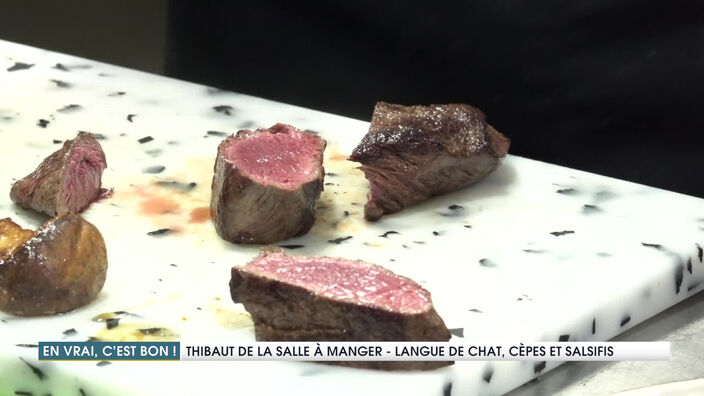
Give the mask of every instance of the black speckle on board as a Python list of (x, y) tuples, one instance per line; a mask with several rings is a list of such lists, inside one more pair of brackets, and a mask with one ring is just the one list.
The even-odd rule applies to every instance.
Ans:
[(642, 242), (642, 246), (646, 247), (653, 248), (660, 251), (664, 250), (661, 244), (648, 243)]
[(349, 214), (349, 211), (345, 210), (343, 213), (343, 214), (345, 217), (349, 216), (350, 212)]
[(538, 374), (546, 368), (546, 361), (542, 361), (534, 364), (534, 374)]
[(586, 214), (588, 214), (597, 213), (603, 211), (598, 206), (589, 204), (586, 204), (582, 206), (582, 212)]
[(214, 87), (206, 87), (206, 92), (211, 95), (223, 93), (227, 92), (226, 90)]
[(616, 194), (609, 191), (600, 191), (595, 194), (595, 198), (600, 201), (606, 200), (609, 199), (616, 197)]
[(427, 243), (424, 241), (413, 241), (413, 243), (421, 245), (425, 245)]
[(473, 309), (469, 309), (469, 312), (478, 313), (482, 313), (484, 312), (480, 310), (475, 308), (471, 308)]
[(148, 136), (138, 139), (138, 142), (141, 144), (147, 143), (153, 141), (154, 139), (154, 138), (150, 136)]
[(704, 263), (704, 250), (701, 246), (697, 244), (696, 247), (697, 245), (698, 254), (698, 258), (700, 263)]
[(337, 174), (332, 172), (328, 172), (324, 174), (327, 176), (332, 177), (338, 176), (337, 175)]
[(329, 240), (327, 241), (330, 243), (336, 244), (340, 244), (343, 242), (348, 240), (352, 238), (352, 236), (348, 236), (344, 237), (340, 237), (335, 239)]
[(122, 96), (126, 94), (126, 92), (122, 91), (117, 91), (109, 94), (107, 95), (111, 97)]
[(451, 328), (453, 329), (449, 329), (449, 332), (453, 335), (462, 338), (464, 337), (464, 328)]
[(442, 216), (449, 217), (451, 217), (458, 216), (463, 212), (464, 208), (463, 206), (456, 204), (452, 204), (447, 207), (447, 210), (438, 211), (436, 212)]
[(577, 191), (573, 188), (565, 188), (561, 189), (558, 189), (556, 192), (560, 194), (570, 195), (575, 193)]
[(484, 267), (490, 268), (494, 268), (497, 267), (497, 264), (496, 264), (492, 261), (486, 258), (483, 258), (479, 260), (479, 264)]
[(391, 230), (393, 231), (388, 231), (378, 236), (384, 238), (388, 238), (389, 235), (395, 234), (399, 234), (399, 232), (395, 231)]
[(87, 394), (83, 388), (79, 388), (79, 392), (81, 396), (87, 396)]
[(531, 253), (538, 254), (546, 252), (544, 251), (546, 250), (534, 249), (521, 249), (525, 252), (527, 253)]
[(596, 318), (593, 318), (591, 326), (591, 334), (594, 335), (596, 334)]
[(147, 232), (147, 235), (152, 236), (159, 236), (167, 234), (172, 232), (172, 230), (168, 228), (161, 228), (163, 229), (158, 229), (154, 231)]
[(687, 271), (691, 274), (693, 273), (692, 262), (691, 257), (689, 257), (687, 263)]
[(142, 172), (148, 174), (158, 174), (164, 171), (165, 170), (165, 166), (157, 165), (156, 166), (152, 166), (145, 168), (144, 168)]
[(336, 184), (331, 182), (327, 182), (325, 183), (324, 184), (324, 185), (329, 186), (333, 186)]
[(30, 368), (34, 375), (38, 377), (40, 379), (38, 380), (43, 380), (47, 378), (43, 371), (37, 367), (29, 363), (22, 358), (18, 358), (23, 362)]
[(99, 133), (93, 133), (93, 137), (94, 136), (96, 140), (100, 140), (102, 141), (107, 140), (107, 136), (103, 134)]
[(96, 366), (101, 367), (106, 366), (111, 364), (111, 362), (109, 361), (100, 361), (96, 363)]
[(446, 382), (443, 387), (442, 394), (444, 396), (451, 396), (452, 394), (452, 388), (453, 384), (452, 381), (448, 381), (450, 382)]
[(319, 375), (323, 373), (324, 371), (320, 369), (313, 369), (311, 370), (305, 370), (301, 372), (300, 372), (299, 376), (303, 377), (307, 377)]
[(676, 294), (679, 294), (681, 287), (683, 281), (685, 268), (684, 263), (682, 259), (678, 258), (677, 260), (677, 264), (675, 267), (674, 273), (675, 287)]
[(690, 292), (696, 288), (700, 285), (700, 282), (696, 281), (694, 282), (690, 282), (687, 288), (687, 291)]
[(38, 348), (38, 345), (36, 344), (24, 343), (20, 343), (22, 344), (15, 344), (15, 346), (25, 348)]
[(227, 134), (226, 132), (216, 131), (207, 131), (207, 135), (214, 136), (226, 136)]
[(319, 132), (314, 130), (308, 129), (306, 129), (303, 131), (310, 134), (319, 135)]
[(56, 139), (54, 139), (52, 140), (53, 144), (62, 144), (63, 142), (63, 141)]
[(37, 125), (38, 126), (42, 128), (46, 128), (50, 122), (51, 121), (49, 121), (45, 119), (39, 119)]
[(173, 267), (179, 267), (175, 264), (171, 263), (170, 266)]
[(558, 339), (558, 342), (565, 342), (569, 341), (570, 337), (570, 335), (568, 334), (562, 334), (564, 335), (560, 335)]
[(25, 70), (30, 68), (34, 66), (34, 64), (30, 64), (21, 62), (15, 62), (15, 64), (7, 69), (5, 69), (9, 72), (12, 72), (21, 70)]
[(576, 232), (572, 230), (562, 230), (564, 231), (560, 231), (550, 232), (550, 234), (557, 237), (569, 234), (573, 234)]
[(165, 329), (163, 328), (153, 327), (155, 328), (148, 328), (138, 329), (139, 332), (146, 335), (153, 335), (157, 334), (157, 335), (165, 331)]
[(29, 391), (17, 390), (16, 389), (14, 393), (15, 395), (28, 396), (33, 396), (33, 393)]
[(74, 112), (81, 109), (82, 108), (80, 105), (76, 104), (70, 104), (58, 109), (57, 108), (57, 112), (66, 113)]
[(102, 342), (103, 340), (99, 338), (91, 336), (85, 341), (88, 342)]
[(163, 151), (163, 150), (158, 148), (156, 149), (147, 150), (144, 152), (150, 156), (150, 157), (155, 158), (160, 155)]
[(494, 372), (491, 366), (486, 366), (482, 374), (482, 378), (484, 382), (489, 383), (490, 383)]
[(620, 323), (621, 328), (622, 327), (629, 323), (631, 319), (631, 316), (627, 314), (622, 318), (622, 319)]
[(76, 332), (75, 328), (71, 328), (64, 331), (63, 330), (63, 335), (67, 336), (71, 336), (77, 334), (77, 330)]
[(136, 115), (138, 114), (129, 114), (127, 115), (127, 119), (129, 122), (133, 122), (134, 117), (138, 116)]
[(291, 244), (287, 244), (289, 245), (279, 245), (279, 247), (287, 249), (297, 249), (305, 247), (305, 245)]
[(217, 112), (225, 114), (229, 116), (232, 115), (233, 107), (228, 105), (218, 105), (211, 108)]
[(108, 329), (112, 329), (118, 326), (119, 324), (120, 318), (110, 318), (105, 321), (107, 330)]
[(462, 226), (465, 228), (471, 229), (472, 227), (473, 226), (469, 225), (466, 224)]
[(69, 71), (73, 69), (88, 69), (92, 68), (92, 66), (87, 64), (75, 65), (67, 66), (61, 63), (57, 63), (51, 68), (58, 70), (65, 71)]
[(54, 83), (57, 87), (62, 88), (67, 88), (71, 87), (71, 84), (60, 80), (55, 79), (51, 79), (50, 82)]
[(441, 235), (441, 231), (432, 231), (432, 233), (434, 236), (438, 236)]
[(196, 188), (197, 184), (196, 182), (185, 183), (177, 181), (162, 181), (164, 180), (155, 182), (157, 185), (164, 188), (168, 188), (179, 192), (186, 193), (190, 192)]

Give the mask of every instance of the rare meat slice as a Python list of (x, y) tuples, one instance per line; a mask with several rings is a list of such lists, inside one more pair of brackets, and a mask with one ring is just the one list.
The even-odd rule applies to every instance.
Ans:
[(506, 154), (510, 145), (510, 140), (486, 123), (484, 113), (466, 104), (455, 104), (420, 106), (407, 106), (378, 102), (375, 107), (369, 131), (352, 153), (349, 159), (362, 164), (362, 169), (371, 186), (368, 201), (365, 207), (365, 219), (376, 220), (385, 214), (393, 213), (434, 196), (463, 188), (482, 179), (498, 167), (500, 161)]
[(107, 167), (105, 155), (99, 143), (91, 133), (80, 132), (76, 138), (66, 141), (61, 148), (43, 160), (36, 170), (14, 184), (10, 192), (11, 199), (20, 206), (40, 212), (50, 216), (54, 216), (65, 213), (77, 213), (82, 211), (100, 196), (102, 171)]
[[(449, 341), (450, 334), (443, 321), (434, 309), (429, 292), (412, 280), (395, 274), (379, 266), (367, 262), (327, 257), (287, 256), (279, 252), (263, 252), (259, 257), (245, 266), (233, 268), (230, 288), (233, 301), (243, 304), (254, 320), (256, 339), (262, 341)], [(447, 365), (451, 362), (428, 361), (406, 362), (351, 362), (335, 362), (350, 366), (384, 369), (431, 369)]]
[(326, 144), (325, 140), (285, 124), (277, 124), (268, 129), (243, 130), (227, 138), (219, 145), (214, 170), (210, 210), (217, 232), (223, 239), (237, 243), (250, 243), (267, 244), (305, 234), (309, 231), (315, 219), (316, 202), (323, 188), (323, 154)]

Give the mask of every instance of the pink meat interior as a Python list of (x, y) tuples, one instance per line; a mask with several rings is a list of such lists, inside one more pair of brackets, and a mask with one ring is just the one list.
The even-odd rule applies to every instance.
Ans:
[(280, 188), (292, 190), (297, 188), (301, 185), (315, 179), (319, 176), (320, 160), (322, 155), (320, 141), (316, 136), (298, 130), (288, 125), (284, 132), (276, 133), (269, 133), (264, 130), (260, 133), (244, 139), (229, 138), (224, 149), (224, 154), (227, 159), (233, 162), (240, 172), (260, 184), (276, 186)]
[(419, 313), (427, 311), (431, 307), (430, 294), (418, 284), (407, 278), (399, 276), (379, 266), (365, 262), (326, 257), (309, 257), (297, 256), (289, 257), (279, 253), (259, 257), (245, 267), (246, 271), (261, 276), (272, 278), (278, 281), (302, 287), (324, 297), (345, 302), (375, 307), (394, 312), (404, 313)]
[(87, 144), (83, 145), (77, 145), (67, 154), (69, 155), (63, 177), (63, 187), (61, 191), (61, 197), (68, 211), (76, 213), (84, 209), (100, 195), (101, 179), (102, 173), (106, 166), (105, 156), (99, 146)]

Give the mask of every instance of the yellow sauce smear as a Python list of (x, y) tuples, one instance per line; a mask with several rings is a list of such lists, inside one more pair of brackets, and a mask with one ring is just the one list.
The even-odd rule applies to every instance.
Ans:
[(228, 308), (214, 304), (210, 306), (210, 311), (212, 312), (217, 323), (228, 329), (240, 329), (250, 327), (254, 325), (251, 317), (249, 313)]
[(128, 341), (175, 341), (180, 338), (174, 331), (165, 327), (147, 323), (140, 323), (120, 322), (119, 325), (111, 329), (103, 328), (94, 335), (95, 341), (109, 341), (113, 342)]
[(361, 214), (361, 209), (366, 202), (369, 189), (369, 184), (361, 170), (356, 169), (361, 165), (347, 160), (348, 155), (340, 152), (337, 146), (332, 143), (325, 151), (324, 165), (326, 174), (324, 190), (321, 195), (318, 205), (317, 219), (311, 231), (313, 234), (323, 237), (345, 234), (353, 234), (366, 227), (366, 223)]
[[(169, 179), (184, 183), (195, 182), (197, 186), (190, 190), (181, 191), (159, 183), (151, 182), (132, 185), (126, 189), (116, 189), (112, 198), (113, 202), (119, 205), (132, 208), (139, 214), (148, 218), (154, 223), (156, 228), (167, 228), (185, 233), (202, 235), (209, 232), (215, 234), (211, 224), (209, 211), (214, 158), (214, 152), (212, 157), (201, 157), (186, 159), (181, 169), (176, 170)], [(358, 168), (360, 164), (347, 160), (348, 154), (342, 153), (335, 144), (329, 144), (324, 154), (325, 181), (325, 185), (318, 204), (317, 219), (310, 233), (323, 237), (356, 233), (366, 226), (361, 211), (366, 201), (370, 185)]]

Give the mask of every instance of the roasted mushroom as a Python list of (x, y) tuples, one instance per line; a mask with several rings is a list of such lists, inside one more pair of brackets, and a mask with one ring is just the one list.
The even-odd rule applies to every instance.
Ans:
[(101, 290), (105, 281), (107, 269), (106, 247), (102, 236), (96, 227), (75, 214), (64, 214), (48, 221), (34, 232), (24, 229), (8, 218), (0, 219), (0, 310), (18, 316), (29, 316), (52, 315), (66, 312), (85, 305), (94, 299)]

